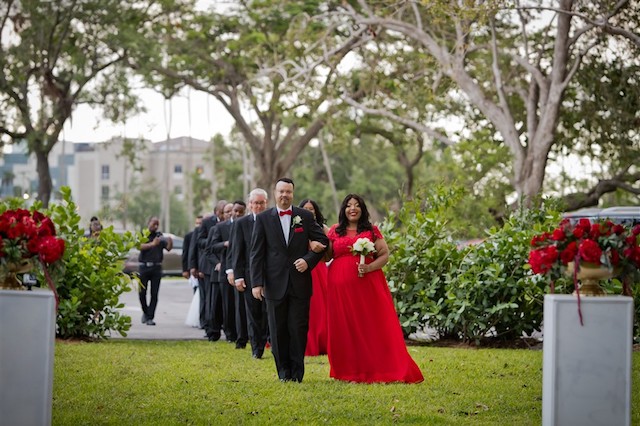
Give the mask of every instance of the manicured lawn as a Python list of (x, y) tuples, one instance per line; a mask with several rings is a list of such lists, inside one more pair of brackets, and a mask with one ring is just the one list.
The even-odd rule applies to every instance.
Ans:
[[(304, 383), (281, 383), (276, 379), (273, 358), (268, 350), (263, 360), (252, 360), (249, 349), (237, 350), (227, 342), (185, 341), (137, 341), (116, 340), (103, 343), (56, 343), (54, 382), (53, 425), (106, 424), (120, 425), (237, 424), (311, 425), (316, 424), (401, 424), (434, 425), (474, 424), (483, 425), (539, 425), (541, 421), (542, 387), (542, 351), (490, 349), (465, 349), (413, 346), (408, 349), (425, 374), (425, 382), (415, 385), (389, 384), (364, 385), (338, 382), (330, 379), (327, 356), (306, 358), (306, 374)], [(640, 424), (640, 353), (634, 352), (632, 424)]]

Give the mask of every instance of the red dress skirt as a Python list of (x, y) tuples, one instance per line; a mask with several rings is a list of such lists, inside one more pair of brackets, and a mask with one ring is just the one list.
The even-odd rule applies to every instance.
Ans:
[(314, 268), (311, 273), (312, 277), (313, 292), (310, 303), (309, 326), (305, 356), (315, 356), (327, 354), (327, 311), (326, 302), (327, 280), (328, 270), (325, 262), (321, 261)]
[[(374, 239), (372, 233), (367, 231), (357, 235), (353, 233), (342, 236), (335, 234), (335, 224), (330, 230), (328, 235), (333, 247), (334, 260), (329, 267), (327, 291), (328, 333), (328, 357), (330, 365), (330, 377), (340, 380), (366, 383), (383, 382), (394, 382), (417, 383), (424, 380), (422, 373), (407, 351), (402, 331), (383, 270), (376, 270), (358, 278), (357, 267), (359, 256), (351, 253), (351, 248), (357, 239), (363, 237)], [(382, 238), (380, 231), (374, 226), (375, 238)], [(370, 263), (373, 259), (367, 258), (365, 263)]]

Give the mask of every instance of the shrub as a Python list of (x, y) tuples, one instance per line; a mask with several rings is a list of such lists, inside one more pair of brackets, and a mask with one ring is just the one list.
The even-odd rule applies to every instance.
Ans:
[(385, 271), (405, 336), (429, 325), (436, 328), (441, 335), (446, 334), (446, 327), (441, 326), (448, 316), (445, 303), (447, 295), (445, 283), (449, 274), (457, 269), (462, 257), (462, 252), (458, 251), (454, 242), (447, 231), (447, 214), (451, 207), (462, 195), (461, 190), (453, 187), (447, 188), (440, 186), (428, 194), (420, 193), (412, 200), (405, 200), (401, 209), (396, 213), (391, 213), (380, 227), (390, 248), (390, 256)]
[(451, 333), (460, 336), (463, 340), (478, 342), (487, 335), (507, 339), (514, 339), (539, 329), (542, 322), (544, 296), (547, 283), (537, 277), (533, 277), (526, 267), (531, 241), (535, 229), (552, 218), (544, 210), (529, 210), (523, 209), (510, 216), (502, 227), (490, 229), (484, 242), (468, 248), (456, 271), (452, 271), (447, 280), (447, 323), (442, 325)]
[(526, 267), (532, 235), (558, 221), (559, 214), (551, 209), (529, 210), (523, 209), (510, 216), (503, 227), (489, 230), (484, 243), (463, 248), (457, 248), (447, 227), (451, 208), (464, 193), (459, 189), (438, 187), (428, 194), (420, 194), (413, 200), (407, 201), (397, 214), (391, 213), (382, 228), (390, 248), (390, 258), (385, 270), (404, 332), (408, 334), (425, 327), (434, 328), (441, 337), (453, 337), (478, 343), (487, 335), (511, 339), (538, 329), (542, 321), (544, 293), (548, 283), (532, 275)]
[[(121, 235), (115, 234), (112, 228), (103, 229), (98, 239), (84, 237), (84, 231), (80, 225), (81, 219), (71, 198), (71, 193), (69, 187), (64, 187), (60, 190), (64, 200), (58, 204), (54, 204), (42, 211), (52, 219), (57, 229), (57, 235), (65, 240), (65, 252), (60, 262), (50, 268), (50, 274), (56, 286), (59, 298), (59, 303), (56, 321), (56, 333), (59, 338), (100, 339), (109, 337), (111, 332), (115, 331), (125, 336), (131, 324), (130, 317), (121, 315), (117, 310), (123, 307), (118, 297), (130, 287), (130, 278), (122, 272), (125, 257), (129, 250), (140, 243), (141, 235), (128, 233)], [(11, 208), (24, 207), (24, 201), (17, 199), (3, 200), (2, 205)], [(43, 283), (45, 279), (43, 271), (37, 268), (36, 273), (38, 282)], [(41, 206), (37, 203), (31, 208), (38, 208)]]

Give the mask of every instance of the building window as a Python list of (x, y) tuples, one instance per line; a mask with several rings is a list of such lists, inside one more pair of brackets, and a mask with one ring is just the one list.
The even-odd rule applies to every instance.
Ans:
[(107, 201), (109, 198), (109, 186), (105, 185), (104, 184), (101, 188), (101, 200), (103, 201)]
[(174, 187), (174, 193), (176, 197), (176, 199), (180, 201), (184, 201), (184, 197), (183, 190), (182, 186), (177, 185), (177, 186)]
[(110, 170), (109, 165), (102, 165), (101, 170), (101, 179), (104, 180), (109, 180)]
[(177, 164), (175, 165), (174, 166), (174, 174), (182, 174), (183, 172), (182, 166), (183, 165)]

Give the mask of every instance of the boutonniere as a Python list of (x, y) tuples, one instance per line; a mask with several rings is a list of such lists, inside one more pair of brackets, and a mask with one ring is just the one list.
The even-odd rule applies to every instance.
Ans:
[(298, 215), (296, 215), (296, 216), (292, 218), (292, 227), (295, 228), (301, 227), (302, 222), (302, 218)]

